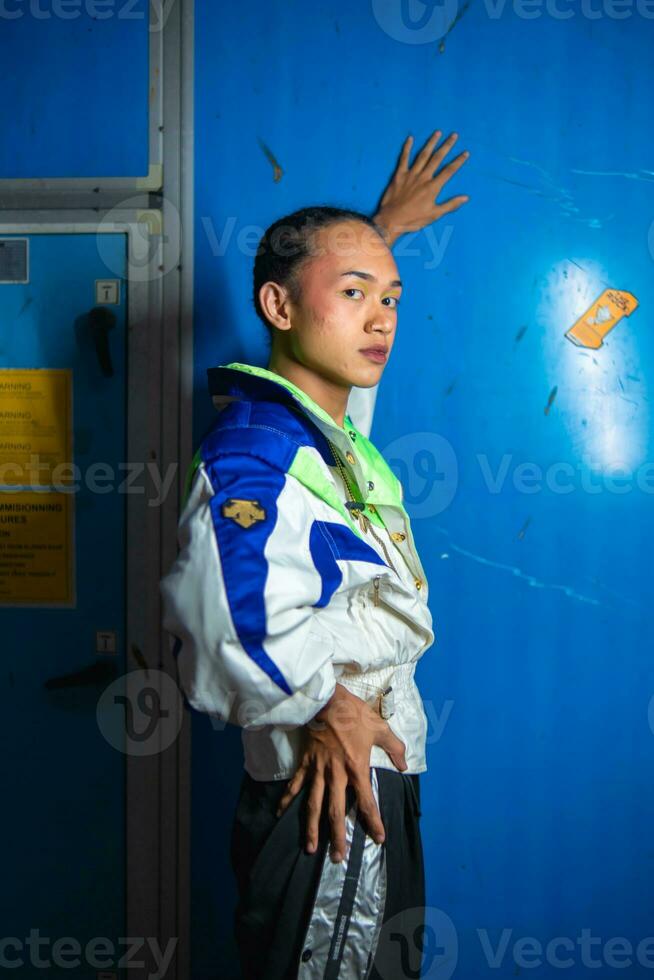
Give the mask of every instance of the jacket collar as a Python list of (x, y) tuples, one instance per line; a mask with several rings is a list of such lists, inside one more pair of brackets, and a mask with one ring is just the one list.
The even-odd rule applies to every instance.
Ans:
[(359, 436), (347, 412), (344, 417), (346, 428), (341, 426), (305, 392), (292, 382), (280, 375), (266, 368), (239, 362), (231, 362), (207, 370), (209, 391), (214, 403), (217, 407), (233, 399), (248, 399), (290, 402), (299, 406), (316, 424), (327, 438), (332, 440), (338, 447), (350, 446), (348, 431), (353, 431)]
[(341, 426), (304, 391), (282, 376), (265, 368), (239, 362), (231, 362), (207, 370), (209, 390), (216, 407), (235, 399), (271, 401), (286, 403), (299, 407), (316, 425), (327, 439), (332, 441), (340, 451), (358, 485), (362, 499), (374, 505), (390, 505), (399, 509), (407, 520), (408, 516), (403, 506), (401, 484), (382, 455), (365, 435), (359, 432), (348, 413), (344, 415), (345, 428)]

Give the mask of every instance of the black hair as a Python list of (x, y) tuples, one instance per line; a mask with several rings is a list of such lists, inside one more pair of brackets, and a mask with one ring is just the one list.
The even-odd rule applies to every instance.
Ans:
[(259, 299), (260, 288), (265, 282), (272, 281), (288, 288), (292, 300), (297, 302), (299, 298), (300, 283), (298, 274), (304, 262), (314, 254), (314, 234), (320, 229), (342, 221), (353, 220), (359, 221), (372, 228), (385, 240), (382, 230), (369, 215), (353, 210), (323, 205), (302, 208), (277, 220), (265, 231), (258, 244), (253, 271), (253, 300), (256, 313), (271, 337), (273, 329), (262, 308)]

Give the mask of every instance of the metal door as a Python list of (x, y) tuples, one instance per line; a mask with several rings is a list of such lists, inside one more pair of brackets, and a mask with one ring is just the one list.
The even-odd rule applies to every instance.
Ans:
[[(57, 234), (1, 235), (0, 254), (6, 253), (0, 287), (0, 421), (3, 468), (0, 501), (0, 599), (5, 677), (1, 713), (4, 733), (5, 841), (3, 905), (3, 935), (16, 941), (3, 951), (8, 966), (22, 959), (26, 973), (48, 963), (47, 975), (69, 974), (78, 948), (76, 977), (115, 976), (119, 939), (125, 936), (125, 754), (107, 739), (96, 715), (99, 695), (112, 679), (125, 671), (125, 494), (121, 492), (126, 454), (126, 234), (103, 235), (101, 256), (95, 234)], [(41, 469), (25, 467), (27, 454), (38, 457)]]

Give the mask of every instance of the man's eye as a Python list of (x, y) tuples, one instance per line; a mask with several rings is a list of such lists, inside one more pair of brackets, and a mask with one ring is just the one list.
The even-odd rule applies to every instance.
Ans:
[(392, 300), (394, 304), (391, 308), (396, 308), (400, 305), (400, 301), (398, 297), (385, 297), (385, 299)]
[(350, 287), (346, 289), (345, 288), (344, 293), (347, 294), (357, 292), (361, 293), (363, 296), (363, 292), (361, 289), (354, 287)]

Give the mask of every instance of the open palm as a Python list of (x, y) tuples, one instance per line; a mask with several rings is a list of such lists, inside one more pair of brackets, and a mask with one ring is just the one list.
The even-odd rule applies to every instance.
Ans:
[(409, 158), (414, 137), (408, 136), (404, 143), (396, 169), (382, 196), (374, 221), (383, 228), (390, 245), (404, 232), (418, 230), (459, 208), (470, 199), (467, 195), (457, 195), (437, 204), (435, 200), (451, 177), (461, 168), (470, 155), (468, 151), (462, 152), (446, 165), (440, 166), (458, 138), (458, 133), (452, 133), (435, 149), (442, 131), (436, 130), (416, 157), (413, 164), (409, 166)]

